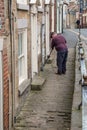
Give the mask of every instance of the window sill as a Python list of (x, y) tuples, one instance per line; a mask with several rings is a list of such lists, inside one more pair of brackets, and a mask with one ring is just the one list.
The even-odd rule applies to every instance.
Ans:
[(26, 89), (28, 86), (29, 88), (29, 86), (31, 82), (31, 80), (29, 79), (27, 79), (23, 81), (19, 86), (19, 90), (18, 90), (19, 92), (19, 96), (21, 96)]
[(27, 11), (29, 10), (29, 6), (24, 4), (21, 4), (17, 3), (17, 9)]
[(43, 13), (44, 11), (44, 9), (40, 7), (38, 7), (38, 12), (39, 12)]

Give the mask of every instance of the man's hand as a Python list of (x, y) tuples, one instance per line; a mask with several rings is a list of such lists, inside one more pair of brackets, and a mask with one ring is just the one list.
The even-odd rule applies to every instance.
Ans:
[(47, 58), (48, 60), (50, 57), (50, 55), (48, 55)]

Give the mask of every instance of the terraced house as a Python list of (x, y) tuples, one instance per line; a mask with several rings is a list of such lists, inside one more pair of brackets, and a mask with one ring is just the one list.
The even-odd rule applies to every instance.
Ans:
[(66, 26), (69, 28), (73, 28), (77, 27), (76, 24), (76, 20), (78, 20), (79, 18), (80, 22), (80, 27), (83, 28), (87, 27), (87, 0), (79, 0), (81, 1), (77, 0), (78, 1), (71, 0), (73, 1), (69, 1), (68, 5), (65, 7), (67, 8), (66, 11), (67, 9), (66, 14), (67, 14), (66, 17), (67, 17), (66, 20)]
[[(56, 20), (56, 15), (54, 19), (54, 14), (56, 11), (55, 6), (56, 8), (56, 0), (10, 0), (4, 1), (6, 0), (1, 0), (0, 3), (0, 55), (0, 105), (0, 115), (1, 113), (0, 120), (0, 130), (10, 130), (14, 128), (14, 124), (16, 120), (16, 116), (17, 114), (20, 110), (25, 100), (28, 93), (31, 89), (31, 82), (35, 75), (39, 75), (37, 74), (42, 70), (48, 55), (50, 51), (50, 31), (56, 31), (56, 26), (57, 21)], [(55, 29), (54, 27), (55, 24)]]

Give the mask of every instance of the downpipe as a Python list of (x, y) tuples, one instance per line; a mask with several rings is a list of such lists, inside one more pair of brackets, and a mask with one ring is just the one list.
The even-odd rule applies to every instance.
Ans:
[(10, 71), (11, 69), (10, 77), (11, 81), (10, 79), (11, 83), (11, 95), (10, 93), (11, 97), (9, 98), (13, 99), (10, 101), (12, 101), (11, 108), (11, 113), (10, 111), (11, 117), (10, 121), (11, 121), (9, 125), (9, 127), (14, 127), (14, 107), (15, 109), (14, 100), (14, 82), (13, 69), (14, 65), (13, 67), (13, 51), (12, 53), (13, 49), (13, 39), (12, 35), (13, 37), (12, 28), (13, 27), (12, 24), (13, 21), (11, 20), (13, 20), (12, 15), (12, 0), (7, 1), (9, 2), (9, 21), (10, 35), (10, 50), (11, 54), (10, 57), (11, 63), (11, 67)]

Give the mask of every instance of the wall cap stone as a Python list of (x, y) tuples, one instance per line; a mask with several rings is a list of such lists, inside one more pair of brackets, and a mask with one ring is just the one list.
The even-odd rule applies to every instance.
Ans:
[(3, 49), (3, 38), (0, 38), (0, 51), (4, 50)]
[(19, 4), (17, 4), (17, 9), (28, 11), (29, 9), (29, 5)]

